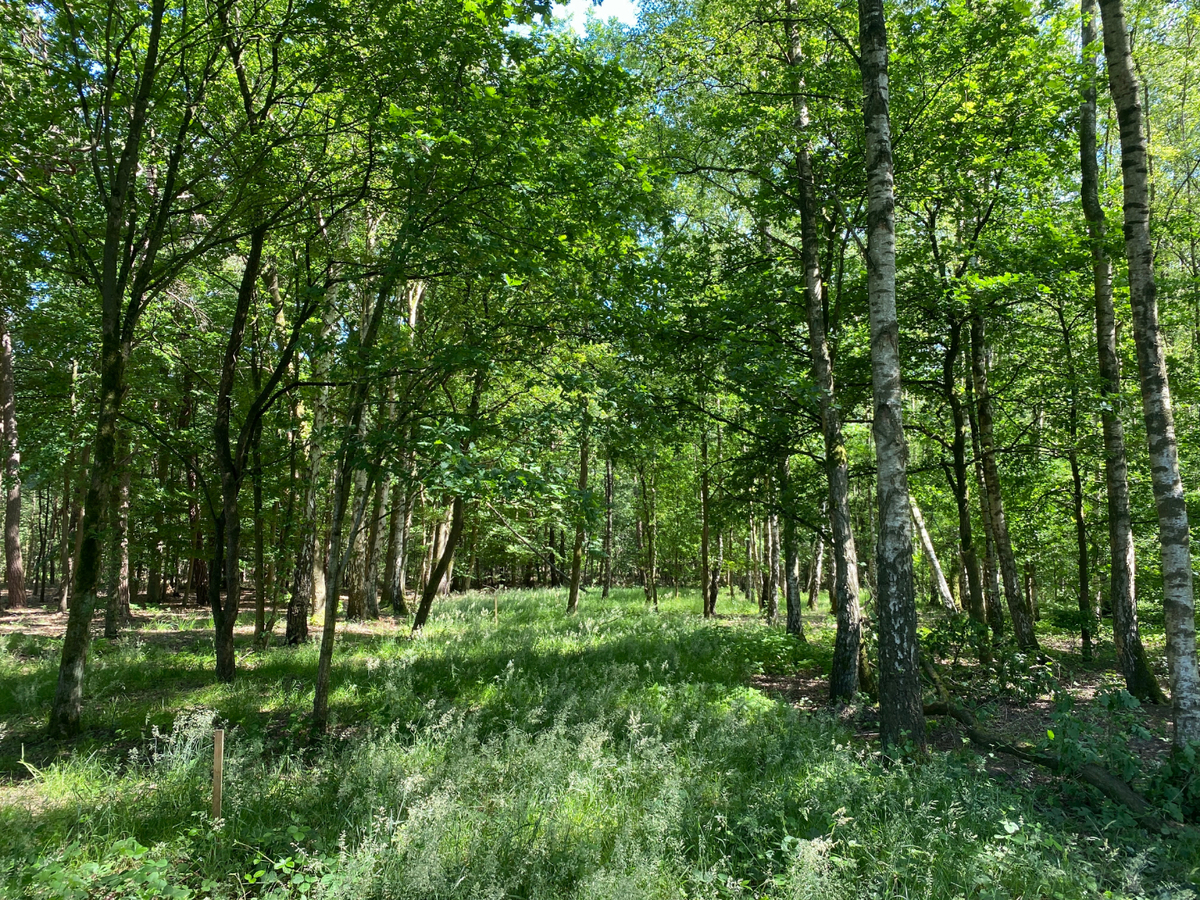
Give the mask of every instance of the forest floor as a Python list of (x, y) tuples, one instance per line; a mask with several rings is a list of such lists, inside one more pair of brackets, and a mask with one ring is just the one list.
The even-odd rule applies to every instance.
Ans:
[[(50, 743), (42, 736), (65, 618), (53, 610), (0, 612), (0, 897), (298, 896), (529, 897), (1005, 897), (1186, 896), (1200, 874), (1200, 841), (1191, 830), (1156, 836), (1085, 786), (999, 755), (978, 755), (951, 721), (930, 721), (931, 756), (920, 764), (886, 765), (877, 752), (877, 720), (868, 700), (831, 709), (826, 693), (834, 619), (818, 611), (806, 614), (807, 646), (762, 623), (754, 606), (722, 597), (717, 621), (702, 621), (694, 592), (664, 599), (659, 614), (644, 608), (639, 591), (623, 590), (603, 602), (593, 591), (573, 620), (562, 615), (563, 591), (475, 592), (440, 603), (430, 627), (417, 640), (395, 619), (340, 624), (333, 679), (331, 737), (313, 745), (307, 729), (317, 648), (254, 647), (251, 613), (238, 624), (238, 679), (230, 686), (214, 682), (210, 618), (196, 608), (140, 609), (120, 639), (96, 639), (89, 664), (83, 736), (67, 744)], [(1142, 789), (1169, 746), (1169, 716), (1122, 700), (1108, 643), (1085, 665), (1068, 633), (1042, 623), (1045, 664), (1005, 651), (987, 668), (973, 662), (969, 635), (930, 614), (922, 645), (934, 648), (951, 691), (970, 702), (985, 727), (1009, 740), (1110, 761)], [(214, 825), (206, 818), (214, 723), (229, 729), (224, 820)], [(1148, 628), (1150, 659), (1161, 662), (1161, 635)]]

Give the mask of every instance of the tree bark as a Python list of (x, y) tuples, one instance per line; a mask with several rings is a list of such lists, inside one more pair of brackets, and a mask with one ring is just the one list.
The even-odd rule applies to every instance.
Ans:
[(710, 506), (708, 444), (707, 427), (701, 433), (701, 520), (701, 592), (703, 617), (708, 618), (712, 616), (711, 593), (709, 586), (710, 560)]
[[(862, 645), (862, 616), (859, 601), (858, 562), (849, 509), (849, 464), (844, 439), (828, 337), (820, 259), (818, 224), (820, 214), (809, 150), (808, 115), (802, 85), (798, 84), (794, 96), (799, 136), (795, 162), (800, 204), (802, 258), (804, 266), (807, 321), (811, 351), (811, 373), (819, 394), (821, 424), (824, 444), (832, 543), (837, 591), (830, 599), (836, 610), (837, 624), (829, 693), (834, 699), (851, 700), (859, 689), (860, 677), (858, 662)], [(795, 67), (800, 61), (799, 31), (794, 23), (790, 23), (788, 62)], [(813, 609), (820, 584), (820, 571), (824, 538), (818, 535), (817, 577), (809, 596), (809, 607)]]
[(604, 561), (602, 598), (608, 598), (612, 583), (613, 529), (614, 474), (611, 455), (606, 455), (605, 500), (606, 505), (605, 516)]
[(972, 315), (971, 326), (972, 375), (974, 383), (983, 471), (993, 532), (1005, 597), (1018, 646), (1026, 652), (1037, 652), (1039, 648), (1030, 612), (1026, 608), (1020, 588), (1020, 583), (1004, 510), (997, 464), (995, 457), (993, 416), (987, 376), (984, 324), (982, 314), (977, 312)]
[(117, 495), (111, 511), (107, 588), (104, 636), (110, 639), (118, 637), (121, 626), (131, 621), (130, 589), (129, 544), (128, 535), (131, 477), (131, 463), (128, 434), (122, 430), (118, 438), (120, 457), (118, 464), (119, 477)]
[(974, 540), (970, 506), (970, 473), (967, 458), (967, 422), (958, 388), (957, 361), (961, 351), (962, 321), (956, 318), (950, 322), (950, 337), (943, 368), (943, 392), (950, 407), (954, 432), (951, 448), (952, 468), (947, 472), (957, 506), (960, 555), (966, 582), (966, 609), (972, 621), (983, 623), (987, 618), (979, 561)]
[(1132, 531), (1125, 438), (1120, 413), (1120, 363), (1116, 343), (1116, 322), (1112, 291), (1112, 270), (1106, 247), (1106, 218), (1099, 199), (1099, 173), (1096, 130), (1096, 53), (1092, 49), (1097, 39), (1097, 0), (1083, 0), (1082, 44), (1086, 74), (1080, 126), (1081, 154), (1081, 196), (1088, 227), (1092, 260), (1100, 384), (1110, 555), (1110, 601), (1113, 612), (1114, 641), (1127, 689), (1134, 696), (1146, 702), (1164, 704), (1168, 701), (1148, 664), (1138, 625), (1136, 594), (1136, 559)]
[(935, 591), (940, 602), (946, 610), (956, 615), (960, 612), (951, 592), (938, 558), (929, 532), (920, 509), (916, 502), (910, 497), (911, 514), (917, 529), (923, 551), (930, 566), (933, 575)]
[[(315, 404), (310, 432), (309, 464), (305, 486), (304, 501), (300, 516), (301, 526), (292, 593), (288, 604), (285, 641), (289, 646), (307, 642), (309, 610), (317, 605), (317, 577), (321, 578), (321, 599), (324, 595), (322, 553), (321, 543), (322, 523), (318, 515), (318, 494), (323, 451), (323, 442), (329, 403), (328, 373), (332, 360), (332, 355), (319, 350), (313, 364), (313, 380), (321, 384)], [(330, 296), (322, 327), (322, 342), (329, 340), (339, 319), (334, 298)]]
[(8, 607), (23, 607), (27, 603), (24, 571), (20, 541), (20, 530), (22, 503), (20, 468), (20, 452), (15, 404), (15, 394), (12, 341), (5, 314), (0, 310), (0, 413), (4, 440), (6, 501), (5, 514), (5, 558)]
[(864, 94), (867, 190), (867, 264), (873, 401), (873, 435), (876, 446), (879, 529), (876, 554), (879, 620), (879, 696), (881, 739), (886, 753), (909, 744), (920, 750), (926, 745), (918, 667), (918, 652), (907, 475), (907, 448), (903, 428), (898, 319), (896, 310), (894, 201), (889, 109), (888, 49), (883, 0), (859, 0), (860, 60)]
[(1175, 725), (1174, 740), (1177, 747), (1200, 738), (1200, 669), (1197, 664), (1195, 614), (1188, 516), (1179, 468), (1177, 444), (1164, 347), (1159, 327), (1152, 244), (1150, 238), (1147, 145), (1141, 102), (1133, 65), (1122, 0), (1101, 0), (1102, 25), (1110, 88), (1120, 127), (1124, 204), (1124, 231), (1134, 332), (1143, 410), (1150, 456), (1152, 482), (1158, 518), (1164, 588), (1166, 641)]
[(573, 548), (571, 575), (567, 608), (567, 614), (573, 614), (577, 611), (581, 580), (586, 518), (582, 505), (585, 501), (588, 481), (589, 433), (589, 414), (585, 408), (581, 421), (580, 444), (580, 458), (578, 488), (581, 507), (577, 512), (577, 520)]
[(778, 621), (779, 608), (778, 599), (780, 583), (779, 574), (781, 570), (780, 561), (780, 534), (779, 515), (773, 501), (767, 519), (767, 542), (769, 577), (769, 586), (766, 591), (767, 595), (765, 611), (766, 619), (769, 624), (774, 624)]

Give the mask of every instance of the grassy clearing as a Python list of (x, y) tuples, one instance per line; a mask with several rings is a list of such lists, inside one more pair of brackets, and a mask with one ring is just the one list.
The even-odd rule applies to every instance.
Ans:
[[(335, 656), (332, 738), (315, 750), (304, 746), (316, 647), (250, 653), (232, 687), (213, 684), (210, 636), (201, 631), (158, 628), (98, 647), (88, 679), (90, 735), (62, 756), (35, 741), (54, 687), (55, 641), (8, 637), (0, 654), (0, 765), (13, 776), (27, 769), (13, 749), (26, 737), (30, 776), (0, 788), (0, 897), (69, 897), (708, 898), (912, 897), (945, 898), (1186, 896), (1184, 884), (1198, 876), (1194, 838), (1149, 836), (1080, 788), (1046, 781), (1018, 790), (992, 778), (971, 752), (888, 767), (825, 713), (805, 714), (748, 686), (753, 675), (824, 667), (831, 637), (825, 617), (812, 617), (810, 648), (755, 620), (748, 606), (714, 623), (697, 617), (698, 598), (687, 594), (650, 613), (636, 591), (623, 591), (608, 602), (589, 594), (581, 616), (566, 620), (562, 591), (502, 593), (499, 623), (494, 623), (492, 595), (474, 594), (443, 604), (424, 636), (414, 641), (390, 629), (346, 635)], [(213, 719), (228, 727), (224, 821), (207, 820)]]

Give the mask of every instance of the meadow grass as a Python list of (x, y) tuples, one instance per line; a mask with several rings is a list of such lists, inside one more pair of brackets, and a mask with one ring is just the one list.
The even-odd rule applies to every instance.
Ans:
[[(569, 619), (562, 591), (475, 593), (443, 602), (420, 638), (386, 626), (340, 636), (335, 658), (329, 738), (311, 747), (307, 729), (317, 648), (240, 649), (239, 679), (230, 686), (213, 682), (210, 635), (195, 629), (153, 628), (98, 646), (88, 674), (87, 735), (67, 750), (36, 742), (57, 674), (57, 641), (10, 636), (0, 654), (0, 720), (9, 782), (0, 793), (0, 897), (656, 898), (987, 898), (1184, 897), (1197, 874), (1194, 837), (1149, 835), (1077, 787), (1046, 779), (1021, 789), (990, 776), (975, 753), (933, 754), (923, 761), (888, 765), (826, 712), (803, 712), (750, 686), (755, 674), (825, 670), (832, 633), (826, 616), (810, 616), (807, 647), (756, 619), (754, 607), (721, 601), (724, 618), (705, 622), (694, 591), (647, 611), (638, 590), (601, 600), (593, 590)], [(224, 819), (214, 824), (208, 816), (213, 722), (228, 728)], [(15, 734), (31, 741), (24, 762), (13, 751)]]

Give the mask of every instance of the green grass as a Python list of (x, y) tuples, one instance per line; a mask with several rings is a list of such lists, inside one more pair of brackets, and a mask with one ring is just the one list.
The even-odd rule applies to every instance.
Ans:
[[(587, 594), (580, 616), (567, 620), (561, 591), (501, 593), (498, 625), (490, 594), (442, 602), (424, 635), (354, 634), (338, 639), (331, 700), (333, 735), (317, 749), (305, 743), (316, 647), (245, 653), (235, 685), (213, 683), (211, 643), (204, 632), (151, 630), (100, 647), (88, 671), (88, 734), (66, 753), (36, 742), (56, 676), (56, 643), (10, 638), (0, 657), (0, 719), (8, 773), (27, 771), (11, 748), (24, 736), (33, 774), (0, 789), (0, 897), (161, 897), (762, 898), (922, 897), (939, 898), (1183, 896), (1181, 884), (1197, 877), (1194, 838), (1149, 836), (1077, 788), (1048, 781), (1017, 791), (990, 777), (972, 752), (888, 766), (827, 715), (801, 712), (748, 686), (756, 672), (786, 673), (827, 667), (831, 632), (826, 617), (812, 616), (810, 648), (760, 624), (746, 605), (716, 623), (700, 619), (696, 595), (665, 601), (659, 614), (646, 610), (637, 591), (621, 591), (608, 602)], [(228, 727), (224, 820), (215, 827), (208, 819), (213, 720)]]

